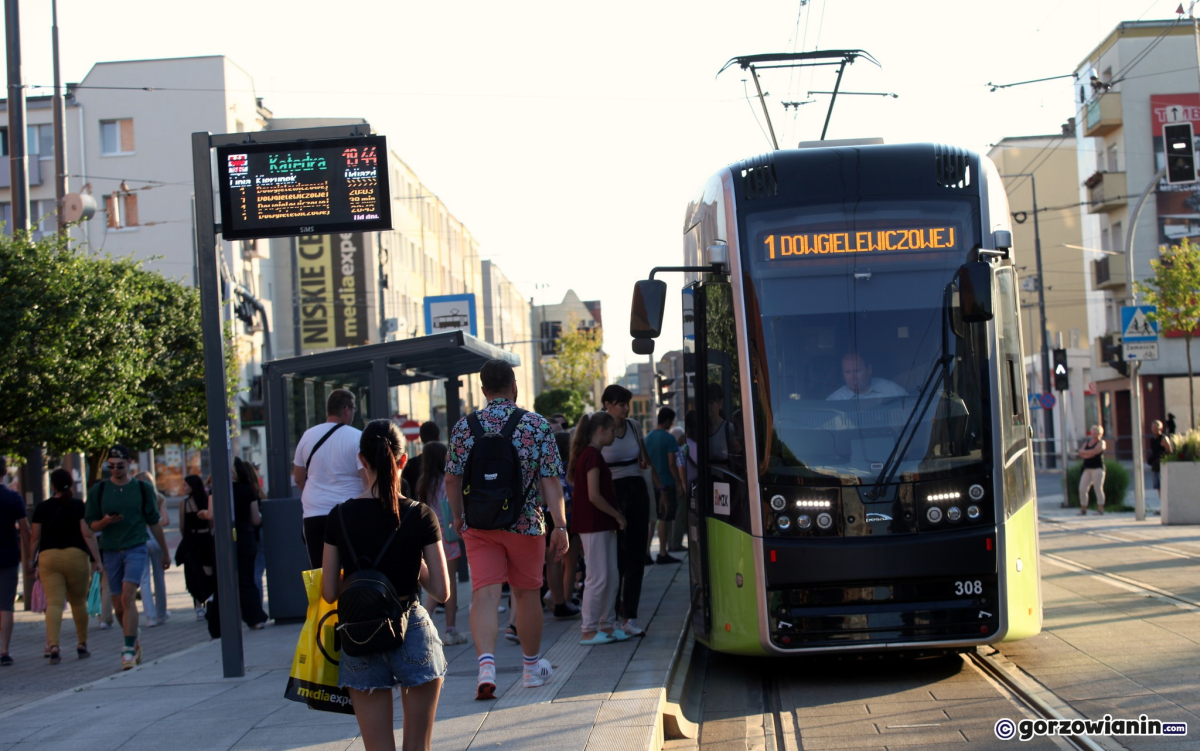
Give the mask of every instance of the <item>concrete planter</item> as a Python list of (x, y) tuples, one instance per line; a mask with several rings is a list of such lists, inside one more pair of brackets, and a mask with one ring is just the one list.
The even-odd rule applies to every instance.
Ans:
[(1166, 525), (1200, 524), (1200, 462), (1164, 462), (1161, 466), (1161, 523)]

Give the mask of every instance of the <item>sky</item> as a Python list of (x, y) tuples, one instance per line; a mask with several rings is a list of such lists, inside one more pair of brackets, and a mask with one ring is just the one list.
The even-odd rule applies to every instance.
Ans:
[[(1072, 81), (1065, 79), (991, 92), (986, 86), (1068, 74), (1122, 20), (1174, 18), (1179, 0), (1011, 0), (1003, 4), (963, 0), (916, 0), (905, 4), (875, 0), (755, 0), (751, 2), (403, 2), (372, 0), (344, 4), (301, 0), (208, 0), (202, 4), (128, 0), (116, 4), (58, 0), (62, 81), (80, 81), (94, 62), (224, 54), (253, 76), (257, 93), (277, 117), (364, 117), (480, 241), (482, 257), (493, 259), (525, 294), (539, 304), (559, 301), (569, 288), (602, 304), (611, 375), (642, 359), (632, 353), (627, 324), (633, 282), (655, 266), (681, 263), (683, 210), (707, 177), (732, 162), (771, 150), (752, 84), (737, 67), (715, 76), (732, 56), (820, 49), (863, 49), (881, 62), (881, 68), (861, 60), (846, 70), (841, 91), (897, 93), (898, 97), (839, 96), (828, 138), (882, 137), (889, 143), (940, 141), (982, 151), (1006, 136), (1053, 134), (1075, 113)], [(836, 68), (818, 68), (799, 73), (764, 71), (763, 86), (780, 146), (818, 138), (830, 97), (808, 91), (831, 91)], [(21, 0), (22, 50), (27, 85), (52, 84), (49, 1)], [(671, 305), (658, 353), (677, 348), (681, 333), (677, 308)], [(679, 291), (679, 275), (665, 275), (673, 295)], [(786, 111), (782, 101), (817, 101)]]

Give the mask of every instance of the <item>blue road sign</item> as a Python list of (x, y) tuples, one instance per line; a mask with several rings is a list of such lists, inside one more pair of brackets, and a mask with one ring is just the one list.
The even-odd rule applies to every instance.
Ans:
[(1157, 322), (1147, 318), (1156, 313), (1156, 306), (1139, 305), (1141, 306), (1123, 306), (1121, 310), (1122, 314), (1122, 343), (1157, 342), (1159, 335)]
[(1052, 410), (1056, 403), (1056, 398), (1054, 394), (1049, 392), (1040, 394), (1040, 401), (1043, 409)]

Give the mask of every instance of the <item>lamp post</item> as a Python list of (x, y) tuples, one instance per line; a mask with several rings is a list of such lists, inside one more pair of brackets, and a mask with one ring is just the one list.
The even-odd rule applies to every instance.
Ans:
[[(1135, 360), (1128, 363), (1129, 371), (1134, 484), (1135, 496), (1135, 520), (1145, 521), (1145, 483), (1143, 465), (1144, 458), (1143, 435), (1143, 411), (1140, 384), (1140, 361)], [(1140, 196), (1132, 213), (1126, 235), (1125, 255), (1126, 271), (1126, 298), (1130, 305), (1136, 305), (1137, 298), (1134, 277), (1133, 245), (1138, 218), (1146, 200), (1166, 173), (1165, 162), (1163, 167), (1157, 171)]]
[[(1049, 343), (1045, 303), (1045, 291), (1040, 233), (1036, 195), (1036, 182), (1034, 173), (1015, 173), (1001, 176), (1005, 178), (1028, 177), (1031, 184), (1032, 212), (1033, 213), (1038, 302), (1040, 325), (1040, 352), (1042, 393), (1052, 393), (1052, 383), (1050, 365)], [(1043, 409), (1045, 435), (1048, 443), (1042, 451), (1044, 466), (1050, 470), (1056, 467), (1056, 453), (1053, 446), (1055, 435), (1053, 416), (1053, 410)]]

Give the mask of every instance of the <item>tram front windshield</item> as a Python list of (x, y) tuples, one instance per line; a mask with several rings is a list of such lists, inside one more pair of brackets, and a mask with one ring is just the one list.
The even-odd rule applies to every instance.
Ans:
[(978, 238), (978, 213), (970, 200), (863, 202), (848, 210), (845, 204), (763, 212), (746, 219), (747, 313), (758, 316), (754, 397), (760, 463), (768, 478), (800, 477), (866, 484), (891, 479), (948, 477), (978, 470), (988, 444), (979, 376), (986, 353), (983, 325), (961, 323), (955, 275)]

